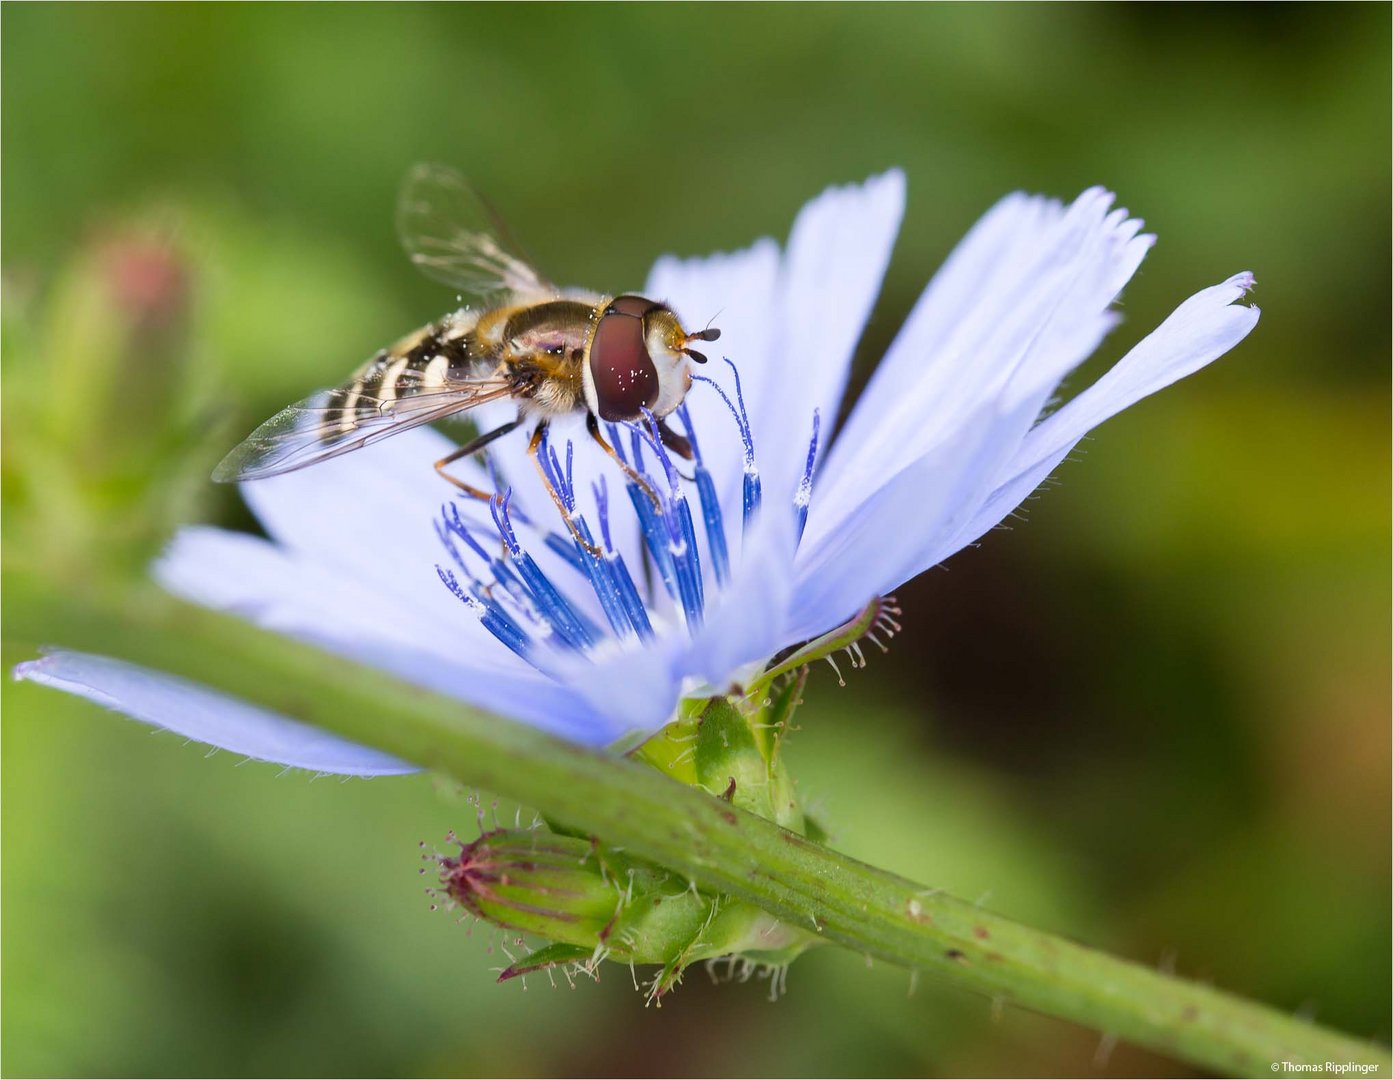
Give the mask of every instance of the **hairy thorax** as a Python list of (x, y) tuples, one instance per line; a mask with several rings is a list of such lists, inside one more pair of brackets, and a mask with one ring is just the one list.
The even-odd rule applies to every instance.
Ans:
[(582, 365), (596, 315), (596, 305), (587, 298), (559, 298), (540, 303), (503, 307), (483, 314), (471, 332), (472, 350), (493, 362), (495, 372), (509, 379), (521, 410), (539, 416), (557, 416), (575, 412), (583, 407)]

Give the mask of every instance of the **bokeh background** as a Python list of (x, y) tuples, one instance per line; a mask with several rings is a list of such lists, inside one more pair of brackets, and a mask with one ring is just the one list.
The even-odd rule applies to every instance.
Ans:
[[(1073, 386), (1102, 369), (1190, 292), (1246, 267), (1256, 271), (1262, 323), (1232, 356), (1104, 427), (1019, 522), (902, 591), (907, 632), (845, 690), (818, 671), (789, 762), (844, 850), (1046, 928), (1383, 1040), (1390, 1016), (1389, 8), (1385, 5), (1185, 6), (76, 6), (6, 5), (3, 36), (4, 522), (8, 570), (61, 575), (76, 588), (142, 560), (177, 519), (253, 527), (232, 492), (205, 484), (206, 468), (251, 425), (447, 307), (452, 297), (412, 272), (394, 245), (391, 206), (404, 169), (423, 158), (456, 164), (501, 206), (533, 255), (559, 279), (622, 287), (641, 283), (654, 256), (729, 248), (787, 229), (802, 202), (826, 186), (901, 164), (911, 181), (907, 221), (857, 367), (863, 379), (934, 268), (985, 207), (1018, 186), (1067, 198), (1094, 182), (1112, 186), (1161, 238), (1125, 297), (1125, 322)], [(795, 964), (785, 999), (771, 1005), (762, 984), (712, 986), (698, 971), (661, 1010), (646, 1009), (621, 968), (579, 989), (494, 984), (490, 935), (426, 912), (415, 844), (474, 821), (463, 794), (429, 778), (337, 784), (204, 753), (83, 703), (6, 679), (3, 694), (3, 1068), (8, 1075), (1184, 1075), (1182, 1066), (974, 996), (828, 949)]]

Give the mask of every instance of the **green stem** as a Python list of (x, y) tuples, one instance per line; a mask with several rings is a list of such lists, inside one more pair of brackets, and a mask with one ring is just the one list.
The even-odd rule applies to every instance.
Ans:
[(230, 618), (144, 589), (124, 593), (73, 595), (77, 589), (45, 590), (18, 574), (4, 583), (6, 642), (30, 655), (41, 643), (97, 651), (184, 677), (528, 804), (549, 816), (685, 875), (707, 890), (729, 893), (857, 952), (947, 979), (999, 999), (1074, 1022), (1222, 1073), (1273, 1075), (1273, 1063), (1374, 1062), (1388, 1076), (1387, 1049), (1017, 924), (893, 874), (862, 864), (622, 757), (583, 749)]

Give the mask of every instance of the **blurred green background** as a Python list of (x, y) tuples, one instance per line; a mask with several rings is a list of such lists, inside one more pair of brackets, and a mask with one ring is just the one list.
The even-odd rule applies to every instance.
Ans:
[[(1251, 267), (1263, 321), (1232, 357), (1106, 426), (1019, 522), (902, 591), (907, 632), (845, 690), (817, 672), (789, 762), (842, 849), (1035, 924), (1386, 1041), (1390, 1010), (1389, 8), (1385, 6), (398, 6), (5, 6), (3, 45), (5, 559), (12, 571), (61, 573), (77, 587), (143, 558), (176, 518), (251, 526), (232, 493), (205, 485), (206, 469), (243, 430), (449, 306), (450, 296), (409, 270), (392, 237), (393, 196), (407, 166), (425, 158), (456, 164), (500, 205), (533, 255), (560, 280), (634, 287), (660, 252), (699, 253), (785, 233), (800, 204), (825, 186), (901, 164), (911, 183), (907, 219), (857, 370), (864, 378), (941, 257), (990, 203), (1018, 186), (1064, 197), (1105, 182), (1161, 237), (1125, 298), (1125, 322), (1072, 386), (1082, 385), (1195, 289)], [(795, 964), (785, 999), (771, 1005), (761, 984), (713, 986), (696, 971), (662, 1010), (646, 1009), (621, 968), (577, 989), (493, 984), (497, 943), (426, 909), (415, 843), (474, 822), (462, 794), (428, 778), (336, 784), (213, 756), (64, 696), (5, 680), (3, 746), (3, 1068), (8, 1075), (1183, 1075), (1184, 1067), (981, 999), (828, 949)]]

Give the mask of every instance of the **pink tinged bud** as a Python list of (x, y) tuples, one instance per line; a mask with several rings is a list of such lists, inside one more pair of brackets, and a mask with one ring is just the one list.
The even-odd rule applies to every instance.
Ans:
[(485, 833), (472, 843), (462, 846), (458, 856), (440, 858), (440, 881), (449, 899), (483, 920), (510, 929), (539, 934), (548, 940), (596, 946), (620, 908), (622, 897), (597, 865), (591, 845), (583, 841), (530, 830), (501, 830)]
[(136, 326), (152, 328), (171, 324), (181, 316), (185, 308), (189, 290), (188, 267), (173, 248), (155, 238), (132, 235), (110, 241), (102, 253), (103, 271), (111, 295), (118, 309)]

